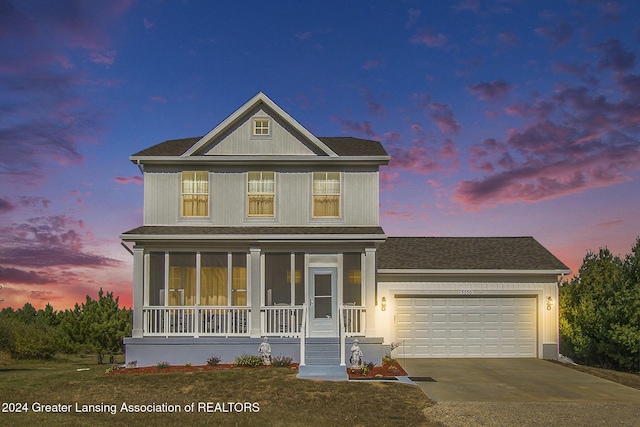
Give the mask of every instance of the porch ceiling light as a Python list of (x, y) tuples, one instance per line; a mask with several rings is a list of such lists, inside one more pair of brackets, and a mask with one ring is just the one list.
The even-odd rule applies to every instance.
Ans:
[(548, 296), (547, 301), (547, 310), (551, 310), (554, 304), (554, 299), (550, 296)]
[(384, 297), (382, 297), (381, 304), (381, 309), (382, 311), (386, 311), (386, 298)]

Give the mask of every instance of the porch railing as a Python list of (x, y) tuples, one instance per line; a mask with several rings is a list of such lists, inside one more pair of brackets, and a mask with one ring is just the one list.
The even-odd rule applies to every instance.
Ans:
[(237, 307), (191, 306), (164, 306), (162, 307), (147, 307), (143, 308), (144, 329), (143, 334), (147, 336), (241, 336), (249, 336), (250, 308)]
[(342, 305), (341, 308), (342, 320), (344, 327), (345, 336), (351, 337), (354, 336), (365, 336), (365, 306)]
[(302, 333), (302, 329), (304, 314), (303, 306), (265, 306), (261, 308), (261, 331), (263, 336), (299, 337)]

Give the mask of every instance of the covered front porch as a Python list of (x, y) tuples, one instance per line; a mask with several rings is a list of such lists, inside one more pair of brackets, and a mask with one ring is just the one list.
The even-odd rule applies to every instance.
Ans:
[[(143, 308), (143, 337), (251, 337), (252, 325), (251, 307), (205, 306), (181, 306), (151, 307)], [(365, 336), (366, 312), (365, 306), (343, 305), (339, 306), (339, 315), (334, 318), (328, 318), (319, 311), (310, 312), (306, 305), (294, 306), (277, 305), (260, 307), (260, 323), (259, 336), (278, 337), (292, 337), (297, 338), (313, 336), (307, 325), (317, 321), (316, 316), (321, 314), (323, 323), (329, 320), (331, 330), (340, 330), (340, 334), (348, 337)]]

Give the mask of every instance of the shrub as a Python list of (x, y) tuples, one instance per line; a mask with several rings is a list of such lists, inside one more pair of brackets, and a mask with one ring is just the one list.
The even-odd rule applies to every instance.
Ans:
[(216, 366), (221, 362), (221, 358), (217, 356), (213, 356), (207, 359), (207, 365), (210, 366)]
[(57, 341), (58, 335), (53, 327), (48, 326), (42, 323), (32, 323), (26, 324), (13, 319), (2, 319), (0, 322), (0, 350), (8, 351), (14, 359), (42, 359), (49, 360), (53, 358), (58, 348)]
[(288, 356), (277, 356), (272, 358), (272, 365), (276, 367), (285, 367), (290, 366), (292, 362), (292, 358)]
[(185, 367), (190, 367), (194, 365), (190, 362), (189, 362), (185, 364)]
[(156, 368), (159, 369), (166, 369), (170, 367), (171, 365), (170, 366), (169, 362), (163, 361), (156, 363)]
[(131, 361), (129, 362), (125, 365), (127, 369), (128, 368), (136, 368), (137, 366), (137, 361)]
[(255, 367), (263, 365), (262, 358), (258, 356), (245, 353), (236, 358), (234, 362), (235, 366), (250, 367)]
[(382, 362), (384, 364), (392, 364), (398, 362), (389, 354), (387, 354), (383, 357)]
[(105, 370), (106, 375), (107, 374), (111, 372), (124, 369), (124, 366), (122, 365), (114, 365), (109, 367)]

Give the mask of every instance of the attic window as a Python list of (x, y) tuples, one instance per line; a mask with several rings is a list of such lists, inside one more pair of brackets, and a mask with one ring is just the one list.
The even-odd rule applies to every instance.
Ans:
[(254, 121), (253, 134), (257, 136), (262, 135), (270, 135), (269, 123), (269, 119), (255, 119)]

